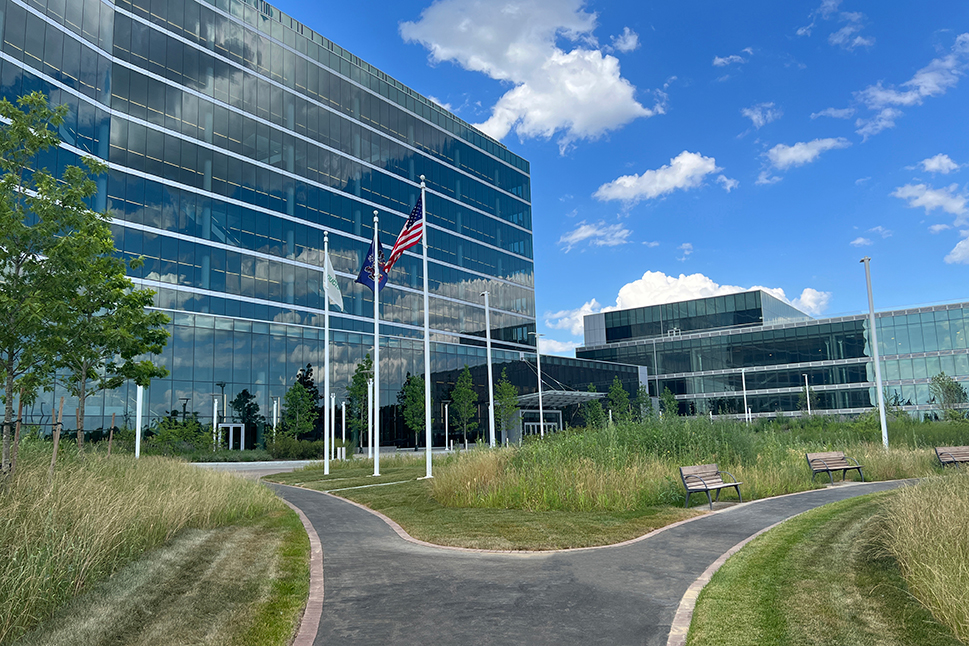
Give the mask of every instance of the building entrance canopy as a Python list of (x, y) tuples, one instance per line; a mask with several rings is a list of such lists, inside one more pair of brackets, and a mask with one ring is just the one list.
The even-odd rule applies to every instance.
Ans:
[[(563, 409), (572, 405), (580, 405), (593, 400), (605, 398), (606, 393), (579, 391), (551, 390), (542, 390), (542, 404), (545, 409)], [(519, 406), (523, 408), (537, 408), (539, 404), (539, 396), (537, 392), (519, 396), (518, 401)]]

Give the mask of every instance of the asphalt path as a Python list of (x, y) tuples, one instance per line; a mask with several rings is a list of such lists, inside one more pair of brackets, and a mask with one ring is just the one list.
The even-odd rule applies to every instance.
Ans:
[(556, 644), (665, 645), (678, 604), (689, 586), (726, 551), (758, 531), (797, 514), (828, 503), (899, 486), (901, 481), (845, 485), (738, 505), (672, 527), (635, 543), (601, 548), (538, 553), (494, 553), (438, 548), (404, 540), (380, 517), (336, 497), (304, 489), (273, 485), (278, 494), (306, 513), (322, 542), (325, 597), (315, 645), (352, 644), (439, 645)]

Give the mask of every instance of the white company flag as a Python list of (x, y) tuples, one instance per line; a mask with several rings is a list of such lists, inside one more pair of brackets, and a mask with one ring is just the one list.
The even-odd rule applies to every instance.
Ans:
[(342, 296), (336, 276), (328, 255), (325, 258), (324, 281), (323, 289), (326, 297), (343, 311), (344, 304)]

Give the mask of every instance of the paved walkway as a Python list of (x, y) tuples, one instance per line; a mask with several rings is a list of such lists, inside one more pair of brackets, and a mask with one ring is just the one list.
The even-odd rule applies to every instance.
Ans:
[(899, 481), (841, 486), (738, 505), (665, 530), (636, 543), (613, 547), (545, 553), (486, 553), (436, 548), (405, 541), (378, 516), (332, 496), (292, 487), (274, 486), (280, 495), (303, 511), (320, 536), (324, 556), (324, 605), (315, 644), (475, 645), (552, 644), (665, 645), (678, 604), (689, 586), (724, 552), (759, 530), (804, 511), (831, 502), (899, 486)]

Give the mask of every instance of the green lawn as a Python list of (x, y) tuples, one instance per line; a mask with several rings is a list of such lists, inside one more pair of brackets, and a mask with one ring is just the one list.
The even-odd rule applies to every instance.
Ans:
[[(365, 505), (392, 517), (413, 537), (440, 545), (487, 549), (522, 550), (547, 550), (611, 544), (640, 536), (652, 530), (704, 512), (666, 506), (658, 506), (636, 511), (596, 512), (556, 511), (529, 511), (517, 509), (446, 507), (433, 499), (430, 481), (417, 479), (425, 474), (424, 460), (397, 457), (381, 460), (381, 477), (372, 477), (373, 467), (370, 461), (353, 462), (348, 465), (331, 465), (331, 474), (324, 477), (322, 468), (314, 467), (271, 476), (267, 480), (323, 491), (339, 490), (335, 494)], [(372, 485), (403, 481), (402, 484)]]
[(896, 563), (880, 545), (878, 522), (887, 502), (895, 491), (846, 500), (808, 512), (755, 539), (725, 563), (700, 594), (687, 641), (690, 646), (747, 646), (753, 644), (851, 646), (865, 645), (956, 646), (961, 643), (910, 595)]

